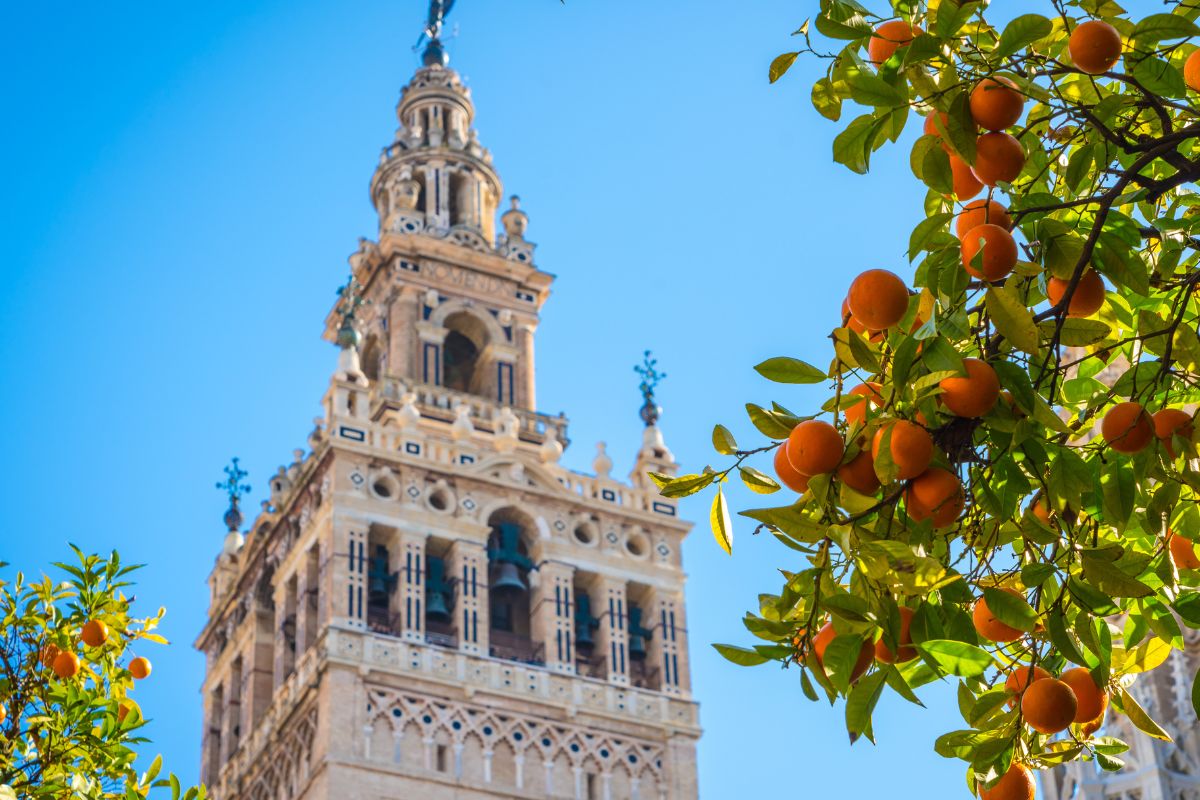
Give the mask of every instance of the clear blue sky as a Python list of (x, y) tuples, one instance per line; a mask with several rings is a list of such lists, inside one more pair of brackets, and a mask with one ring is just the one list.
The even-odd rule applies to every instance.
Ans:
[[(420, 0), (221, 2), (9, 5), (0, 39), (4, 191), (0, 193), (0, 267), (3, 271), (0, 403), (6, 439), (0, 470), (0, 504), (7, 516), (0, 556), (30, 571), (66, 555), (66, 540), (149, 563), (138, 590), (146, 612), (165, 603), (171, 648), (154, 652), (155, 676), (137, 691), (169, 765), (193, 781), (199, 771), (201, 657), (190, 648), (207, 606), (206, 575), (221, 544), (223, 501), (213, 484), (231, 454), (251, 470), (255, 509), (269, 474), (303, 442), (336, 357), (320, 330), (358, 237), (376, 233), (366, 185), (396, 126), (393, 104), (418, 61), (411, 49), (425, 11)], [(804, 60), (775, 88), (766, 83), (766, 68), (812, 6), (769, 0), (462, 2), (451, 18), (461, 31), (448, 50), (475, 93), (478, 127), (509, 191), (522, 195), (541, 268), (559, 275), (537, 339), (539, 406), (572, 418), (569, 466), (589, 471), (595, 441), (606, 440), (621, 475), (628, 471), (641, 434), (634, 362), (651, 346), (669, 375), (661, 390), (667, 442), (690, 471), (708, 461), (711, 425), (722, 420), (746, 443), (754, 439), (741, 404), (775, 399), (797, 410), (815, 406), (821, 389), (772, 387), (750, 369), (765, 357), (787, 353), (825, 364), (828, 334), (850, 277), (871, 266), (912, 274), (902, 255), (922, 199), (903, 147), (882, 151), (865, 178), (830, 163), (834, 127), (811, 110), (807, 93), (819, 66)], [(760, 591), (776, 590), (775, 568), (797, 566), (794, 553), (738, 524), (734, 558), (723, 556), (707, 531), (707, 498), (684, 505), (698, 525), (686, 548), (694, 684), (706, 731), (699, 750), (703, 796), (723, 798), (793, 791), (898, 799), (965, 796), (963, 766), (933, 754), (932, 739), (960, 722), (944, 690), (925, 712), (889, 698), (876, 716), (880, 747), (847, 744), (841, 713), (803, 700), (795, 671), (737, 668), (718, 658), (709, 642), (750, 640), (738, 621)]]

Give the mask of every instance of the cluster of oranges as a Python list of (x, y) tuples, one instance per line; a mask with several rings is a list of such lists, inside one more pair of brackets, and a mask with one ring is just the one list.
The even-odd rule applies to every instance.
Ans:
[[(48, 643), (38, 652), (38, 660), (46, 667), (52, 670), (55, 676), (64, 680), (73, 678), (80, 672), (81, 662), (79, 655), (71, 649), (62, 649), (53, 643)], [(110, 632), (108, 625), (101, 620), (91, 619), (82, 626), (79, 637), (83, 647), (92, 649), (104, 647), (109, 640)], [(149, 660), (141, 655), (130, 660), (127, 668), (134, 679), (141, 680), (149, 677), (152, 668)]]

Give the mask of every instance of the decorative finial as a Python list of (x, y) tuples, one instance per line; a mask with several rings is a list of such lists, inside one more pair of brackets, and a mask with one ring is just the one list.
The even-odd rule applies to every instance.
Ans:
[(661, 414), (662, 408), (655, 403), (654, 391), (659, 382), (667, 377), (666, 373), (659, 372), (657, 368), (657, 360), (652, 355), (650, 350), (645, 350), (643, 364), (634, 367), (634, 371), (640, 375), (642, 379), (639, 388), (642, 394), (644, 402), (640, 410), (640, 416), (647, 427), (655, 425)]
[(229, 507), (224, 516), (224, 521), (230, 532), (236, 532), (243, 522), (243, 516), (239, 507), (240, 498), (251, 491), (251, 486), (242, 482), (242, 479), (248, 476), (248, 472), (240, 468), (239, 458), (233, 457), (230, 464), (224, 468), (226, 479), (215, 484), (217, 489), (226, 493), (229, 499)]
[(455, 0), (430, 0), (430, 5), (427, 21), (422, 33), (413, 49), (417, 49), (424, 40), (429, 41), (422, 55), (422, 61), (425, 66), (439, 65), (444, 67), (448, 65), (449, 58), (442, 46), (440, 38), (445, 18), (453, 7)]
[(355, 319), (358, 308), (367, 302), (362, 295), (362, 286), (352, 274), (346, 284), (339, 288), (337, 292), (340, 299), (337, 308), (337, 313), (341, 315), (341, 323), (338, 331), (337, 340), (338, 345), (344, 349), (355, 347), (359, 344), (360, 335), (355, 325)]

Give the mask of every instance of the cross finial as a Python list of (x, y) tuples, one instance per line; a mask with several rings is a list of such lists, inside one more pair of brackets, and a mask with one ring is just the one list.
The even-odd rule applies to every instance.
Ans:
[(453, 7), (455, 0), (430, 0), (428, 17), (424, 28), (415, 46), (414, 51), (424, 41), (429, 40), (422, 56), (423, 63), (427, 66), (440, 65), (445, 67), (448, 63), (448, 56), (442, 47), (440, 38), (445, 18)]
[(240, 468), (239, 457), (234, 457), (224, 469), (226, 477), (224, 481), (218, 481), (215, 485), (217, 489), (226, 493), (229, 499), (229, 507), (224, 516), (224, 521), (230, 531), (236, 531), (240, 526), (243, 520), (242, 514), (239, 508), (240, 498), (251, 491), (251, 485), (243, 483), (242, 479), (248, 476), (248, 472)]
[(643, 363), (633, 367), (634, 371), (640, 375), (642, 379), (639, 386), (644, 402), (639, 414), (647, 427), (655, 424), (661, 414), (661, 408), (655, 402), (654, 392), (656, 385), (668, 376), (657, 369), (657, 359), (653, 357), (651, 350), (646, 350), (644, 354)]

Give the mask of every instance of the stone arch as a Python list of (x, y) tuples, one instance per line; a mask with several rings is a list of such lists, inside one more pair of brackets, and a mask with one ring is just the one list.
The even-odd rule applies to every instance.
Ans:
[(493, 750), (491, 772), (492, 778), (491, 783), (502, 787), (512, 788), (516, 786), (516, 756), (517, 752), (511, 743), (505, 738), (495, 743)]
[(406, 771), (412, 771), (424, 768), (424, 732), (418, 722), (410, 716), (400, 729), (399, 742), (400, 757), (398, 761)]
[(386, 347), (381, 337), (376, 332), (368, 334), (362, 346), (360, 361), (362, 371), (369, 380), (373, 382), (382, 378), (386, 370)]
[(469, 731), (462, 738), (461, 769), (460, 780), (466, 783), (475, 784), (481, 784), (485, 782), (484, 764), (484, 752), (486, 748), (486, 743), (482, 734), (476, 731)]
[[(474, 472), (487, 475), (512, 477), (512, 467), (516, 466), (531, 487), (569, 494), (569, 490), (548, 470), (543, 465), (531, 463), (515, 458), (511, 455), (494, 455), (478, 462), (474, 467)], [(509, 501), (501, 499), (492, 502), (493, 509), (501, 506)]]

